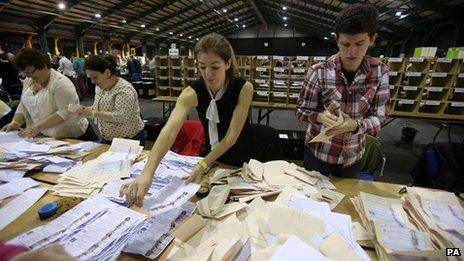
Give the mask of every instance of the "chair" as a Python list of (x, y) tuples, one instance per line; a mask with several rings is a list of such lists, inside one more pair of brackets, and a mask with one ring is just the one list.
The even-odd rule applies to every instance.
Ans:
[(196, 156), (200, 155), (204, 148), (205, 140), (204, 132), (203, 127), (200, 121), (196, 120), (186, 120), (183, 124), (180, 130), (174, 143), (171, 148), (172, 151), (182, 155), (191, 156)]
[(380, 141), (377, 138), (370, 135), (366, 135), (365, 146), (365, 151), (362, 160), (362, 170), (358, 177), (359, 179), (368, 180), (374, 180), (374, 175), (379, 173), (379, 176), (382, 176), (386, 162), (386, 156), (382, 153)]

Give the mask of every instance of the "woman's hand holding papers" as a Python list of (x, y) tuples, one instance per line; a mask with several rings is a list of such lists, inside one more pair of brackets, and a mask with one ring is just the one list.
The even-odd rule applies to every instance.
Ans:
[(196, 165), (196, 166), (192, 171), (189, 177), (185, 178), (185, 183), (187, 184), (192, 182), (193, 181), (195, 183), (200, 184), (202, 176), (202, 175), (205, 171), (200, 165)]
[(125, 195), (126, 199), (127, 206), (130, 206), (134, 204), (141, 208), (143, 205), (143, 201), (144, 197), (148, 191), (152, 183), (152, 177), (143, 174), (143, 173), (137, 177), (133, 182), (126, 184), (122, 185), (120, 189), (120, 196), (121, 196)]

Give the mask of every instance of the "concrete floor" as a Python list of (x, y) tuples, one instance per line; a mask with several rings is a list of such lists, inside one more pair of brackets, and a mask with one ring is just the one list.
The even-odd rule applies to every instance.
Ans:
[[(382, 150), (387, 158), (383, 176), (376, 177), (376, 180), (402, 184), (408, 184), (412, 182), (411, 173), (425, 145), (432, 142), (434, 136), (439, 129), (441, 122), (421, 119), (416, 119), (396, 118), (382, 129), (378, 136), (382, 146)], [(302, 124), (297, 122), (294, 115), (294, 111), (276, 110), (271, 113), (269, 125), (279, 130), (291, 130), (306, 131), (307, 124)], [(146, 99), (139, 99), (143, 119), (154, 117), (162, 117), (162, 103), (156, 102)], [(413, 143), (409, 144), (401, 142), (401, 129), (404, 125), (416, 128), (418, 131)], [(451, 129), (451, 139), (454, 141), (464, 141), (464, 131), (463, 122), (460, 126), (453, 126)], [(447, 128), (445, 128), (438, 137), (436, 141), (448, 141)], [(196, 110), (192, 110), (189, 115), (189, 119), (198, 119)], [(258, 109), (253, 109), (252, 119), (255, 124), (258, 114)], [(90, 105), (92, 100), (81, 102), (86, 105)]]

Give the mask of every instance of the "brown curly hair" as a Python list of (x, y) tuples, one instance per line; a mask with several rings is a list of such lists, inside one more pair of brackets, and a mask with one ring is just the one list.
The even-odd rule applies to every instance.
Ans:
[(377, 31), (378, 23), (378, 12), (376, 8), (371, 4), (364, 4), (358, 4), (350, 5), (341, 11), (337, 18), (335, 23), (336, 31), (336, 36), (338, 37), (340, 33), (351, 34), (368, 33), (371, 38)]

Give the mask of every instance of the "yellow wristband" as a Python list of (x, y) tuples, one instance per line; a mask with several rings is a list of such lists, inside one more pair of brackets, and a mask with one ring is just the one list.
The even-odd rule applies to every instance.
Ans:
[(95, 108), (92, 108), (91, 113), (91, 117), (94, 118), (95, 118), (97, 111)]
[(199, 160), (198, 162), (198, 166), (199, 164), (205, 171), (208, 167), (207, 163), (203, 160)]

